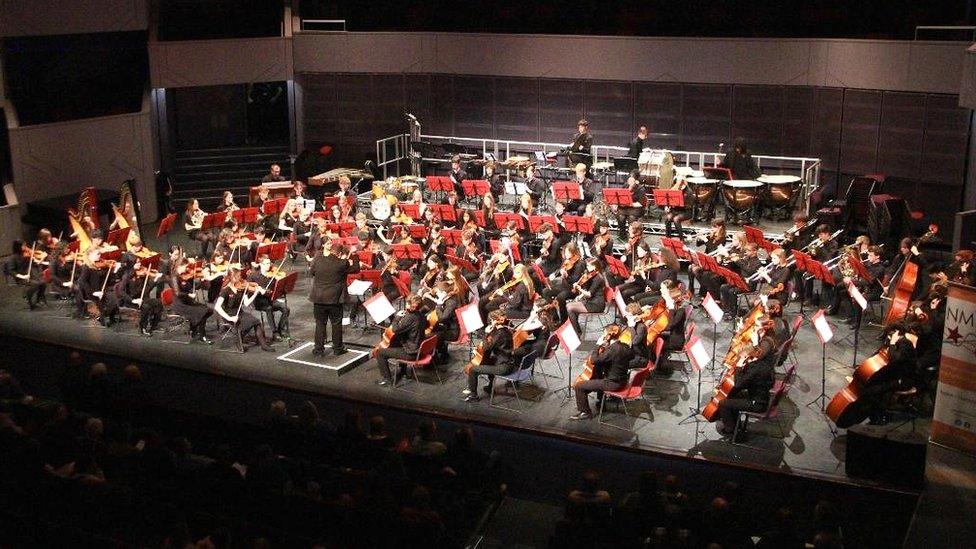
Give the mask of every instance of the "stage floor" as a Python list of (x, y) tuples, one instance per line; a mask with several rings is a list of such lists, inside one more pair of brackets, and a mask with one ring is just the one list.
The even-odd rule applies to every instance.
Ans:
[[(631, 417), (625, 417), (612, 405), (603, 419), (623, 429), (602, 425), (596, 421), (569, 421), (576, 408), (566, 394), (566, 366), (571, 365), (575, 377), (601, 331), (593, 318), (581, 348), (569, 359), (561, 350), (557, 354), (564, 371), (561, 377), (537, 377), (537, 384), (522, 386), (522, 413), (491, 407), (486, 399), (476, 403), (461, 402), (465, 380), (461, 371), (468, 356), (468, 348), (452, 349), (453, 362), (441, 372), (442, 382), (422, 374), (420, 384), (411, 381), (398, 389), (382, 388), (373, 383), (380, 378), (373, 362), (360, 355), (379, 340), (379, 330), (364, 331), (361, 326), (346, 326), (345, 339), (354, 345), (345, 374), (326, 367), (310, 353), (314, 324), (307, 296), (309, 282), (303, 262), (294, 266), (303, 273), (289, 301), (294, 348), (278, 342), (274, 354), (255, 347), (240, 355), (228, 338), (224, 345), (186, 344), (187, 338), (180, 332), (148, 338), (139, 335), (132, 319), (108, 330), (91, 321), (68, 319), (69, 308), (54, 301), (34, 312), (29, 311), (19, 286), (5, 286), (0, 289), (0, 330), (10, 335), (126, 357), (142, 361), (316, 393), (331, 397), (404, 409), (576, 441), (724, 463), (836, 481), (875, 484), (847, 477), (844, 469), (845, 433), (834, 437), (829, 423), (814, 400), (821, 391), (821, 346), (809, 323), (805, 323), (794, 347), (798, 361), (797, 379), (781, 405), (781, 429), (770, 421), (751, 424), (745, 445), (732, 445), (717, 433), (714, 424), (688, 419), (698, 397), (698, 376), (685, 364), (675, 362), (675, 372), (669, 377), (654, 376), (649, 380), (647, 392), (650, 405), (630, 404)], [(845, 385), (854, 360), (853, 332), (842, 322), (831, 320), (836, 336), (826, 347), (826, 393), (829, 398)], [(877, 349), (879, 329), (867, 325), (862, 330), (856, 356), (861, 360)], [(693, 317), (708, 351), (712, 348), (712, 325), (698, 308)], [(701, 378), (702, 403), (707, 403), (720, 371), (703, 370)], [(722, 358), (732, 333), (728, 322), (717, 326), (717, 354)], [(498, 394), (507, 406), (515, 407), (510, 388), (498, 383)], [(558, 376), (559, 367), (549, 360), (540, 367), (547, 375)], [(928, 438), (928, 420), (917, 421), (917, 436)], [(786, 315), (791, 319), (800, 312), (797, 305), (790, 305)]]

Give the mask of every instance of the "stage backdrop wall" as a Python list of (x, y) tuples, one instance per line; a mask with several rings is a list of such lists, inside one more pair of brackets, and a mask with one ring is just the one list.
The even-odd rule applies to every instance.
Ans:
[(153, 166), (154, 158), (149, 107), (146, 101), (141, 112), (121, 115), (23, 127), (9, 128), (10, 143), (15, 185), (20, 203), (78, 192), (88, 186), (117, 190), (126, 179), (135, 179), (143, 222), (155, 221), (157, 215)]
[(451, 135), (534, 141), (569, 142), (579, 118), (586, 117), (598, 144), (626, 145), (638, 123), (650, 126), (655, 146), (689, 150), (713, 150), (737, 136), (746, 137), (753, 153), (822, 157), (825, 182), (839, 182), (841, 194), (854, 174), (882, 172), (897, 179), (891, 190), (904, 196), (914, 208), (930, 213), (947, 231), (953, 224), (953, 214), (961, 200), (966, 168), (965, 159), (969, 133), (969, 110), (959, 107), (956, 95), (782, 85), (737, 85), (425, 74), (306, 73), (296, 76), (301, 98), (300, 120), (304, 144), (335, 143), (338, 162), (356, 166), (375, 154), (375, 139), (406, 131), (403, 112), (411, 112), (420, 119), (425, 134)]
[[(145, 30), (148, 24), (147, 0), (72, 0), (1, 0), (0, 5), (0, 36), (29, 36), (63, 34), (75, 34)], [(79, 9), (77, 4), (83, 4), (85, 9)]]

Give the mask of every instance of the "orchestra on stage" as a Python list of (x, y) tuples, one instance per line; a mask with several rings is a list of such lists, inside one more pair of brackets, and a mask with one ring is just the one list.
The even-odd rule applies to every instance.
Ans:
[[(765, 216), (782, 214), (782, 204), (748, 194), (759, 185), (772, 194), (781, 175), (763, 175), (742, 139), (704, 175), (677, 172), (673, 165), (651, 177), (638, 167), (619, 183), (599, 174), (588, 121), (580, 120), (571, 143), (559, 154), (567, 160), (566, 180), (545, 180), (537, 163), (474, 162), (453, 156), (448, 176), (394, 178), (373, 184), (365, 209), (349, 175), (339, 175), (333, 192), (309, 192), (301, 182), (287, 183), (274, 165), (254, 193), (241, 201), (226, 190), (211, 213), (191, 198), (175, 223), (186, 244), (150, 251), (122, 204), (112, 225), (102, 228), (87, 210), (67, 212), (73, 234), (56, 236), (42, 228), (31, 242), (16, 241), (3, 269), (9, 280), (24, 286), (24, 297), (31, 311), (57, 298), (74, 317), (113, 326), (134, 310), (139, 333), (152, 338), (169, 317), (180, 323), (193, 342), (212, 344), (216, 333), (273, 353), (275, 342), (291, 342), (290, 320), (294, 307), (310, 307), (316, 323), (313, 355), (323, 355), (328, 334), (334, 355), (346, 353), (342, 332), (352, 318), (370, 324), (363, 298), (380, 294), (398, 310), (378, 323), (371, 359), (380, 387), (396, 386), (419, 359), (462, 374), (457, 396), (470, 404), (491, 395), (500, 378), (508, 379), (555, 352), (569, 329), (581, 340), (596, 340), (596, 347), (568, 383), (576, 400), (575, 420), (591, 419), (607, 398), (673, 370), (671, 358), (683, 354), (695, 330), (694, 314), (711, 333), (706, 307), (718, 307), (718, 378), (712, 396), (704, 395), (700, 416), (733, 436), (741, 412), (762, 412), (776, 396), (777, 381), (789, 377), (794, 366), (788, 359), (795, 337), (817, 341), (813, 331), (800, 331), (785, 309), (841, 317), (858, 333), (871, 321), (881, 326), (881, 345), (853, 367), (846, 388), (824, 398), (824, 413), (841, 429), (867, 420), (884, 424), (890, 406), (905, 394), (930, 390), (939, 364), (948, 283), (974, 285), (973, 250), (959, 249), (949, 261), (927, 250), (934, 232), (904, 238), (894, 250), (788, 207), (793, 225), (775, 240), (749, 224)], [(310, 304), (287, 300), (298, 278), (311, 280)], [(629, 156), (639, 157), (648, 145), (648, 129), (642, 126), (628, 145)], [(347, 288), (354, 279), (373, 282), (364, 295), (351, 296)], [(461, 311), (476, 308), (477, 328), (469, 330)], [(681, 222), (708, 222), (708, 229), (690, 233)], [(663, 221), (664, 237), (650, 236), (647, 226)], [(722, 186), (707, 182), (718, 171), (725, 175)], [(716, 216), (724, 202), (725, 218)]]

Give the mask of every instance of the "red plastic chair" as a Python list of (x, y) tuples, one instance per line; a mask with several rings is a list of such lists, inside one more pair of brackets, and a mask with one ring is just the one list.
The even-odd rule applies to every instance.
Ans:
[(791, 366), (787, 371), (784, 379), (776, 381), (773, 388), (770, 392), (770, 398), (766, 409), (758, 412), (740, 411), (738, 415), (732, 438), (732, 444), (739, 444), (737, 441), (739, 432), (746, 429), (749, 419), (760, 420), (770, 420), (775, 421), (780, 433), (780, 438), (786, 438), (786, 434), (783, 430), (782, 424), (778, 420), (780, 413), (778, 406), (783, 397), (787, 394), (789, 388), (792, 384), (796, 370), (795, 366)]
[(605, 425), (627, 431), (634, 432), (633, 428), (625, 428), (603, 421), (603, 413), (605, 404), (608, 398), (615, 398), (621, 401), (624, 408), (624, 415), (630, 417), (629, 411), (627, 408), (627, 402), (640, 399), (646, 400), (644, 396), (644, 384), (647, 378), (652, 372), (654, 368), (648, 365), (632, 374), (626, 386), (622, 389), (618, 391), (604, 391), (604, 401), (601, 401), (598, 418), (599, 423)]
[(419, 347), (416, 357), (412, 360), (404, 359), (398, 359), (392, 360), (393, 364), (407, 366), (411, 370), (415, 379), (419, 384), (419, 378), (417, 372), (417, 368), (433, 370), (440, 384), (441, 378), (438, 371), (432, 364), (432, 359), (437, 347), (438, 336), (434, 335), (424, 340)]

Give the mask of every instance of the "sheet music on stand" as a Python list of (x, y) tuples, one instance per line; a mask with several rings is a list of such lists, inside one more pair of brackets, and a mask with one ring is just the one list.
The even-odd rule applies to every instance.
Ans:
[(372, 287), (372, 282), (367, 280), (358, 279), (349, 284), (347, 290), (350, 295), (356, 296), (360, 296), (364, 295), (366, 291)]
[(363, 303), (366, 310), (370, 315), (374, 322), (378, 324), (391, 317), (396, 311), (392, 304), (383, 292), (377, 292)]
[(505, 192), (508, 194), (512, 194), (520, 196), (529, 192), (527, 185), (521, 181), (515, 181), (511, 179), (505, 182)]

